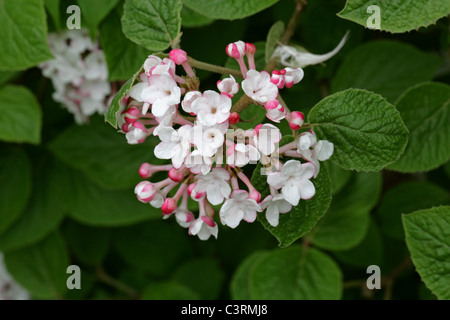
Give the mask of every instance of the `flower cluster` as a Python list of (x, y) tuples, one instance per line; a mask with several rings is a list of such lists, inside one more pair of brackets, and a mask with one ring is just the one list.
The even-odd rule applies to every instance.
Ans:
[(42, 70), (43, 75), (51, 79), (55, 90), (53, 94), (53, 99), (66, 107), (70, 113), (74, 114), (75, 121), (79, 124), (88, 122), (90, 116), (96, 113), (103, 114), (107, 109), (109, 103), (107, 100), (111, 93), (111, 86), (107, 80), (108, 76), (108, 70), (103, 51), (99, 48), (98, 44), (93, 42), (86, 30), (76, 30), (59, 33), (49, 34), (48, 37), (49, 46), (55, 59), (47, 61), (39, 66)]
[[(231, 75), (217, 82), (217, 91), (209, 90), (202, 92), (198, 90), (198, 82), (185, 51), (178, 49), (172, 50), (167, 58), (162, 58), (152, 55), (145, 61), (139, 80), (124, 99), (125, 110), (120, 114), (119, 125), (129, 144), (143, 143), (150, 135), (158, 136), (160, 142), (153, 151), (157, 158), (170, 160), (172, 164), (162, 165), (142, 164), (138, 173), (145, 180), (136, 185), (135, 192), (138, 200), (161, 209), (164, 218), (174, 217), (181, 226), (187, 228), (190, 235), (195, 235), (206, 241), (211, 235), (217, 238), (218, 226), (214, 217), (217, 208), (221, 224), (235, 229), (242, 220), (253, 223), (259, 213), (266, 209), (266, 218), (272, 226), (277, 226), (280, 214), (287, 213), (303, 199), (307, 200), (315, 195), (315, 187), (311, 181), (319, 172), (319, 162), (327, 159), (333, 154), (333, 144), (327, 141), (318, 141), (313, 131), (299, 133), (305, 119), (301, 112), (289, 110), (278, 98), (279, 90), (291, 87), (301, 81), (304, 74), (301, 68), (286, 68), (269, 72), (256, 70), (254, 57), (256, 49), (253, 44), (238, 41), (226, 46), (226, 53), (239, 63), (243, 79), (240, 83)], [(250, 130), (236, 129), (240, 119), (238, 112), (234, 112), (232, 98), (241, 90), (254, 103), (265, 109), (267, 119), (275, 123), (286, 121), (295, 133), (294, 141), (279, 147), (282, 135), (279, 129), (272, 123), (263, 123)], [(259, 162), (264, 164), (270, 194), (263, 199), (242, 169), (247, 165)], [(154, 173), (167, 171), (167, 178), (158, 182), (148, 181)], [(192, 201), (198, 203), (199, 213), (196, 217), (190, 209)], [(187, 76), (177, 76), (177, 66), (183, 66)], [(283, 163), (280, 159), (290, 159)]]
[(8, 272), (5, 265), (2, 253), (0, 251), (0, 300), (29, 300), (30, 298), (29, 293), (23, 288), (18, 284), (17, 284)]

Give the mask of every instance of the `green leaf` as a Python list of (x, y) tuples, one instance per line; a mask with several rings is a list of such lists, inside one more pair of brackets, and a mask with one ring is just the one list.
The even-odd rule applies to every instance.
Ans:
[(8, 270), (15, 280), (25, 288), (32, 294), (39, 298), (46, 299), (60, 299), (67, 289), (66, 284), (67, 277), (66, 270), (69, 265), (69, 261), (64, 242), (59, 233), (53, 233), (45, 239), (34, 245), (15, 251), (10, 252), (5, 254), (5, 260)]
[(199, 294), (200, 298), (203, 300), (214, 300), (218, 298), (221, 292), (225, 278), (225, 274), (221, 269), (217, 260), (210, 258), (196, 258), (195, 260), (191, 260), (181, 265), (174, 273), (171, 280), (184, 285)]
[[(265, 216), (265, 212), (259, 214), (258, 219), (263, 225), (268, 230), (276, 237), (279, 242), (280, 247), (286, 247), (290, 245), (298, 239), (309, 232), (326, 212), (331, 202), (331, 195), (329, 178), (326, 168), (322, 167), (321, 171), (317, 178), (312, 180), (316, 190), (314, 197), (308, 200), (301, 200), (297, 206), (293, 207), (291, 211), (285, 214), (281, 214), (279, 218), (279, 224), (276, 228), (270, 225)], [(269, 194), (267, 180), (267, 176), (260, 174), (261, 165), (259, 164), (253, 173), (251, 180), (252, 183), (262, 195), (262, 199)], [(282, 141), (280, 145), (284, 144)]]
[(169, 275), (182, 262), (191, 256), (192, 252), (187, 236), (187, 232), (178, 225), (172, 224), (167, 221), (150, 221), (132, 226), (119, 229), (114, 233), (115, 247), (118, 253), (131, 265), (140, 270), (146, 271), (153, 276), (161, 278)]
[(367, 173), (355, 173), (348, 184), (335, 196), (327, 213), (319, 222), (309, 236), (314, 245), (329, 250), (346, 250), (354, 247), (362, 241), (369, 227), (370, 220), (369, 215), (370, 211), (376, 204), (381, 191), (381, 185), (382, 181), (380, 172), (369, 172)]
[(3, 140), (11, 142), (25, 142), (35, 144), (39, 144), (41, 139), (42, 113), (38, 102), (31, 91), (24, 87), (8, 85), (0, 88), (0, 140)]
[(285, 27), (284, 23), (281, 21), (279, 21), (274, 24), (271, 27), (267, 36), (265, 52), (265, 60), (266, 64), (271, 58), (275, 49), (278, 45), (278, 43), (284, 33)]
[(132, 189), (113, 191), (101, 188), (90, 180), (80, 171), (68, 169), (69, 179), (65, 184), (70, 190), (71, 198), (67, 200), (67, 210), (70, 216), (75, 220), (84, 224), (92, 226), (122, 226), (150, 219), (154, 219), (160, 217), (160, 211), (147, 204), (144, 204), (138, 201)]
[(404, 240), (404, 232), (401, 220), (401, 214), (411, 213), (411, 212), (436, 206), (448, 204), (450, 200), (450, 196), (446, 190), (429, 182), (410, 181), (398, 185), (388, 190), (384, 195), (380, 202), (376, 213), (383, 233), (392, 238), (400, 240)]
[(142, 180), (138, 173), (140, 165), (146, 161), (156, 165), (162, 161), (154, 157), (153, 150), (156, 145), (156, 138), (150, 137), (146, 143), (135, 145), (128, 145), (124, 135), (115, 131), (99, 119), (92, 119), (90, 125), (82, 126), (74, 125), (70, 127), (49, 144), (50, 150), (59, 158), (70, 165), (85, 172), (88, 176), (101, 185), (109, 188), (120, 189), (133, 187)]
[(418, 50), (414, 47), (408, 44), (389, 40), (381, 40), (366, 43), (354, 49), (346, 56), (332, 81), (331, 89), (334, 93), (351, 87), (356, 88), (366, 89), (380, 94), (390, 102), (394, 102), (407, 88), (420, 82), (428, 81), (432, 79), (441, 61), (438, 57)]
[(0, 42), (0, 69), (13, 70), (23, 70), (35, 66), (40, 63), (53, 58), (48, 46), (46, 37), (47, 33), (46, 17), (43, 2), (42, 0), (18, 0), (14, 1), (0, 0), (0, 21), (2, 21), (0, 28), (0, 34), (2, 34), (2, 39)]
[(105, 121), (111, 124), (115, 128), (117, 128), (117, 119), (121, 104), (122, 101), (128, 93), (138, 78), (142, 71), (142, 66), (141, 69), (136, 72), (133, 77), (128, 80), (115, 95), (105, 115)]
[(230, 20), (241, 19), (255, 14), (271, 6), (280, 0), (183, 0), (183, 4), (195, 11), (205, 16), (215, 19), (221, 19)]
[(278, 249), (262, 256), (257, 262), (249, 276), (250, 280), (249, 292), (252, 299), (263, 300), (339, 300), (342, 294), (342, 273), (338, 266), (330, 257), (316, 249), (305, 249), (299, 246), (293, 246), (286, 249)]
[(369, 18), (373, 13), (373, 11), (366, 12), (368, 7), (374, 5), (378, 6), (380, 10), (380, 30), (387, 31), (393, 33), (401, 33), (413, 30), (417, 30), (421, 27), (426, 27), (434, 23), (439, 19), (446, 16), (450, 13), (450, 3), (446, 0), (429, 1), (425, 0), (405, 0), (401, 1), (381, 0), (347, 0), (346, 4), (343, 10), (337, 14), (339, 17), (350, 20), (366, 27)]
[(250, 288), (252, 284), (251, 279), (255, 266), (257, 266), (262, 259), (266, 257), (270, 253), (262, 251), (259, 251), (252, 254), (245, 259), (239, 266), (233, 275), (231, 282), (230, 288), (232, 299), (237, 300), (250, 300), (252, 299), (250, 291)]
[(383, 244), (380, 232), (376, 224), (372, 220), (369, 226), (369, 228), (363, 240), (356, 246), (349, 250), (341, 251), (334, 252), (334, 256), (340, 261), (351, 266), (362, 268), (366, 268), (370, 265), (376, 265), (380, 266), (382, 264), (383, 252)]
[(99, 25), (103, 21), (119, 2), (120, 0), (99, 1), (85, 0), (77, 0), (81, 10), (82, 16), (83, 16), (90, 31), (91, 37), (95, 37)]
[(142, 295), (142, 300), (200, 300), (199, 296), (196, 292), (182, 284), (172, 281), (165, 281), (149, 284), (145, 289)]
[(0, 179), (3, 183), (0, 186), (0, 235), (6, 230), (19, 218), (26, 206), (31, 193), (31, 162), (26, 152), (18, 148), (2, 147), (0, 150)]
[(396, 108), (377, 94), (363, 90), (355, 89), (349, 89), (326, 97), (309, 112), (308, 121), (313, 124), (313, 129), (320, 139), (328, 140), (334, 144), (334, 153), (331, 159), (345, 169), (350, 170), (375, 171), (383, 168), (399, 158), (406, 145), (408, 132)]
[(19, 72), (10, 71), (6, 71), (0, 70), (0, 85), (4, 83), (6, 83), (16, 77), (19, 73)]
[(75, 255), (82, 262), (89, 265), (99, 265), (108, 252), (110, 246), (111, 234), (110, 230), (105, 228), (91, 227), (72, 221), (68, 221), (63, 230), (68, 244)]
[(65, 214), (65, 202), (68, 198), (66, 188), (71, 187), (67, 183), (64, 167), (59, 163), (54, 161), (46, 153), (44, 155), (34, 159), (33, 175), (33, 186), (30, 200), (20, 216), (5, 232), (0, 235), (0, 250), (5, 251), (14, 250), (34, 243), (42, 239), (52, 231), (55, 230), (62, 220)]
[(429, 82), (431, 83), (420, 84), (409, 89), (399, 98), (396, 104), (398, 110), (409, 130), (409, 141), (405, 151), (399, 159), (388, 167), (390, 169), (405, 172), (427, 171), (439, 167), (450, 159), (450, 86), (445, 84)]
[(124, 14), (122, 17), (122, 26), (124, 34), (131, 40), (143, 47), (151, 51), (162, 51), (167, 49), (174, 41), (180, 33), (181, 23), (181, 19), (180, 15), (182, 6), (180, 0), (153, 1), (151, 0), (126, 0), (124, 7)]
[(45, 7), (53, 20), (54, 23), (56, 28), (58, 31), (61, 27), (60, 7), (60, 0), (45, 0), (44, 3), (45, 3)]
[(183, 6), (182, 9), (181, 13), (182, 25), (183, 28), (193, 28), (206, 26), (212, 23), (215, 20), (200, 14), (193, 10), (192, 10), (185, 6)]
[(417, 211), (413, 213), (401, 216), (406, 234), (406, 242), (413, 262), (424, 283), (439, 299), (450, 299), (450, 206), (442, 206), (429, 209)]
[(327, 168), (327, 170), (329, 174), (331, 186), (331, 192), (333, 195), (338, 193), (348, 182), (350, 179), (352, 175), (352, 171), (345, 170), (338, 166), (338, 165), (331, 161), (327, 161), (323, 163)]

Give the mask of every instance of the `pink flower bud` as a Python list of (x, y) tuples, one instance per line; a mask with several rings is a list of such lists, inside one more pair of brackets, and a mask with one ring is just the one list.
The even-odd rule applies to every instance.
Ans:
[(261, 199), (261, 195), (258, 191), (254, 189), (249, 192), (249, 196), (248, 197), (249, 199), (253, 199), (258, 203), (259, 203)]
[(276, 70), (275, 69), (272, 73), (272, 75), (270, 81), (278, 87), (279, 89), (283, 89), (285, 84), (284, 76), (282, 75), (280, 71)]
[(144, 163), (140, 166), (139, 170), (139, 174), (143, 179), (147, 179), (151, 177), (153, 173), (152, 169), (152, 165), (148, 163)]
[(175, 182), (180, 182), (183, 178), (183, 170), (180, 170), (173, 168), (171, 169), (170, 169), (168, 174), (170, 179), (174, 181)]
[(252, 54), (254, 55), (256, 51), (256, 48), (254, 44), (250, 43), (245, 43), (245, 47), (247, 55), (248, 54)]
[(187, 61), (187, 54), (184, 50), (180, 49), (174, 49), (170, 51), (169, 56), (170, 58), (175, 64), (180, 65)]
[(187, 189), (188, 195), (191, 196), (192, 191), (193, 191), (197, 184), (195, 183), (193, 183), (189, 185)]
[(167, 215), (173, 213), (177, 208), (177, 203), (174, 199), (170, 198), (167, 198), (164, 202), (161, 208), (163, 215)]
[(238, 123), (240, 121), (240, 117), (238, 113), (236, 112), (232, 112), (234, 113), (231, 113), (228, 120), (229, 120), (229, 123), (233, 125)]
[(245, 55), (246, 51), (246, 44), (242, 41), (238, 41), (227, 45), (226, 50), (227, 55), (233, 58), (238, 59), (242, 58)]
[(290, 113), (289, 125), (292, 130), (299, 130), (303, 124), (304, 122), (304, 116), (302, 112), (294, 111)]
[(148, 181), (143, 181), (136, 185), (136, 186), (134, 191), (136, 195), (138, 200), (144, 203), (149, 203), (153, 198), (155, 194), (155, 189), (153, 184)]
[(289, 68), (289, 67), (284, 69), (285, 73), (284, 78), (286, 87), (289, 88), (298, 83), (302, 80), (304, 75), (304, 71), (300, 68)]
[(279, 104), (279, 101), (275, 99), (271, 100), (269, 100), (265, 105), (265, 109), (268, 110), (272, 110), (278, 108)]
[(256, 135), (258, 135), (260, 129), (263, 125), (264, 124), (261, 124), (257, 125), (254, 129), (255, 136)]
[(126, 123), (133, 123), (137, 121), (140, 117), (141, 113), (141, 111), (139, 108), (135, 107), (130, 107), (130, 108), (123, 112), (124, 116), (124, 119)]

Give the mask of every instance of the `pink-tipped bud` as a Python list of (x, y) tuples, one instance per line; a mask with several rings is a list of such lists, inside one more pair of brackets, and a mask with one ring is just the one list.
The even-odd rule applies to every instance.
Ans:
[(155, 189), (153, 185), (153, 184), (148, 181), (143, 181), (136, 185), (136, 186), (134, 191), (136, 195), (138, 200), (144, 203), (149, 203), (154, 197), (155, 193)]
[(125, 111), (123, 113), (125, 122), (129, 124), (132, 123), (136, 122), (140, 117), (141, 115), (141, 111), (139, 108), (132, 106), (134, 107), (131, 107)]
[(227, 55), (233, 58), (238, 59), (242, 58), (246, 53), (246, 44), (242, 41), (236, 41), (238, 42), (231, 43), (227, 45), (226, 50)]
[(286, 72), (285, 73), (284, 78), (286, 87), (289, 88), (298, 83), (303, 79), (304, 75), (304, 71), (300, 68), (290, 68), (288, 67), (282, 70)]
[(264, 125), (262, 124), (257, 125), (254, 129), (254, 135), (258, 135), (259, 133), (260, 128)]
[(255, 200), (258, 204), (259, 203), (261, 199), (261, 195), (258, 191), (254, 189), (249, 192), (249, 194), (248, 198), (251, 199)]
[(124, 123), (121, 127), (121, 128), (124, 133), (128, 133), (129, 131), (130, 124), (126, 123)]
[(152, 165), (148, 163), (144, 163), (140, 166), (139, 170), (139, 174), (143, 179), (147, 179), (151, 177), (152, 176), (154, 171), (152, 169)]
[(269, 100), (265, 105), (265, 109), (268, 110), (272, 110), (278, 108), (279, 104), (279, 101), (275, 99), (271, 100)]
[(290, 113), (289, 125), (292, 130), (299, 130), (303, 124), (304, 122), (304, 115), (302, 112), (294, 111)]
[(284, 76), (281, 72), (282, 71), (274, 70), (272, 73), (272, 75), (270, 81), (274, 84), (280, 89), (283, 89), (285, 85), (285, 81)]
[(195, 183), (191, 183), (193, 184), (188, 185), (187, 190), (189, 196), (191, 196), (192, 191), (193, 191), (197, 184)]
[(169, 56), (170, 58), (175, 64), (180, 65), (186, 62), (187, 60), (187, 54), (184, 50), (180, 49), (174, 49), (170, 51)]
[(254, 55), (256, 51), (256, 48), (254, 44), (250, 43), (245, 43), (245, 45), (246, 53), (249, 54)]
[(210, 227), (215, 227), (216, 225), (216, 224), (212, 218), (208, 216), (202, 216), (201, 219)]
[(229, 120), (229, 124), (235, 125), (236, 124), (240, 121), (240, 117), (238, 113), (236, 112), (232, 112), (234, 113), (231, 113), (228, 120)]
[(178, 170), (180, 169), (171, 168), (173, 169), (170, 169), (168, 174), (170, 179), (175, 182), (180, 182), (183, 178), (183, 170)]
[(163, 215), (167, 215), (172, 213), (178, 208), (177, 203), (174, 199), (170, 198), (167, 198), (164, 202), (161, 208)]

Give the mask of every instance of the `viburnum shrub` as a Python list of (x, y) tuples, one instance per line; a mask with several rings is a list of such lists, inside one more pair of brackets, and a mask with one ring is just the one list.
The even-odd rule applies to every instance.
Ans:
[[(450, 4), (449, 0), (313, 0), (0, 0), (0, 283), (0, 299), (215, 299), (259, 300), (282, 299), (450, 299), (450, 217), (450, 111), (449, 24)], [(193, 302), (164, 311), (166, 315), (209, 315), (234, 312), (275, 317), (269, 302), (254, 304), (239, 303), (208, 309)]]

